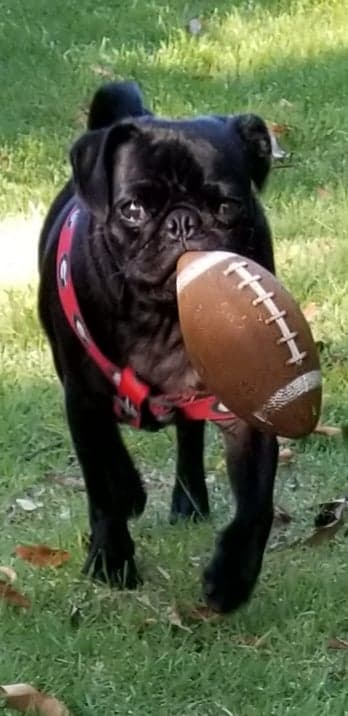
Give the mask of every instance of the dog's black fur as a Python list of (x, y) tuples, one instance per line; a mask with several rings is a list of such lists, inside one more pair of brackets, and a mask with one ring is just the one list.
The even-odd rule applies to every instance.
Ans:
[[(58, 235), (72, 203), (78, 201), (82, 207), (72, 247), (73, 279), (83, 317), (97, 345), (117, 366), (131, 365), (142, 380), (150, 385), (153, 394), (176, 393), (201, 386), (186, 356), (179, 327), (175, 288), (175, 268), (179, 256), (187, 250), (230, 250), (249, 257), (275, 272), (270, 230), (254, 189), (261, 190), (270, 170), (271, 146), (265, 123), (255, 115), (217, 116), (175, 121), (157, 118), (144, 108), (140, 92), (135, 83), (111, 83), (100, 88), (92, 101), (87, 130), (74, 144), (70, 153), (73, 175), (51, 206), (42, 230), (39, 252), (40, 275), (39, 315), (51, 345), (55, 366), (64, 388), (67, 416), (74, 445), (84, 476), (88, 495), (91, 536), (85, 571), (114, 584), (135, 587), (139, 581), (134, 558), (134, 544), (128, 529), (128, 519), (144, 511), (146, 496), (142, 481), (124, 444), (112, 409), (112, 387), (84, 350), (66, 321), (57, 293), (55, 261)], [(277, 463), (277, 441), (238, 421), (222, 424), (228, 472), (237, 503), (236, 515), (219, 537), (214, 555), (204, 574), (204, 593), (209, 604), (219, 611), (230, 611), (248, 599), (257, 580), (273, 517), (273, 486)], [(177, 412), (173, 417), (177, 433), (177, 465), (170, 519), (208, 517), (209, 509), (203, 462), (203, 422), (188, 422)], [(147, 415), (147, 428), (156, 429), (162, 427)]]

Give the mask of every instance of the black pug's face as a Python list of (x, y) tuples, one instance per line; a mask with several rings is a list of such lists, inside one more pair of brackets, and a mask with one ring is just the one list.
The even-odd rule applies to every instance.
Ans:
[[(250, 154), (251, 149), (255, 152), (255, 144), (249, 147), (242, 134), (235, 131), (237, 127), (221, 123), (217, 125), (221, 134), (216, 142), (193, 131), (184, 133), (179, 122), (170, 127), (162, 126), (157, 119), (146, 124), (123, 122), (105, 130), (88, 133), (78, 141), (71, 152), (75, 182), (80, 195), (100, 223), (105, 226), (104, 239), (127, 283), (138, 291), (143, 291), (147, 298), (166, 301), (175, 299), (175, 280), (177, 260), (186, 251), (229, 250), (244, 254), (253, 223), (254, 208)], [(262, 122), (263, 155), (270, 159), (270, 149)], [(262, 147), (258, 136), (260, 156)], [(255, 125), (252, 134), (255, 141)]]

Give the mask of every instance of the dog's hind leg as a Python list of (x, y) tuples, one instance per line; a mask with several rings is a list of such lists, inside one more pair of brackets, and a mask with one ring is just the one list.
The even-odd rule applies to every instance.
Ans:
[(177, 436), (177, 454), (176, 477), (172, 497), (170, 515), (170, 520), (172, 524), (181, 519), (192, 519), (196, 521), (208, 517), (209, 513), (208, 495), (206, 486), (203, 461), (204, 445), (204, 421), (191, 421), (179, 419), (176, 426)]

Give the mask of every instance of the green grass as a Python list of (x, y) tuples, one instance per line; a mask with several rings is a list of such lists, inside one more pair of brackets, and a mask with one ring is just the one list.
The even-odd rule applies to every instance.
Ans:
[[(128, 431), (126, 436), (149, 483), (149, 508), (134, 528), (144, 585), (135, 595), (94, 587), (80, 576), (86, 520), (85, 496), (49, 482), (44, 476), (51, 472), (71, 473), (77, 470), (64, 419), (62, 398), (46, 345), (37, 323), (35, 285), (0, 292), (0, 564), (13, 564), (18, 572), (18, 586), (32, 599), (33, 607), (26, 614), (0, 605), (0, 683), (26, 681), (63, 698), (74, 715), (195, 716), (323, 715), (342, 716), (346, 713), (347, 654), (326, 649), (331, 636), (348, 637), (347, 586), (347, 541), (342, 530), (334, 541), (316, 549), (290, 548), (291, 541), (310, 532), (318, 502), (347, 493), (347, 455), (343, 442), (315, 437), (296, 443), (294, 464), (280, 467), (275, 497), (295, 518), (285, 535), (273, 534), (260, 581), (250, 605), (231, 617), (210, 623), (184, 621), (190, 631), (171, 626), (167, 611), (176, 604), (185, 612), (200, 599), (200, 570), (211, 552), (215, 534), (231, 510), (218, 437), (211, 427), (208, 432), (207, 466), (213, 509), (212, 524), (198, 527), (168, 527), (168, 499), (174, 468), (174, 439), (171, 431), (152, 437)], [(124, 2), (72, 0), (68, 3), (10, 0), (1, 5), (0, 40), (2, 51), (2, 109), (0, 119), (0, 216), (42, 212), (68, 173), (67, 148), (83, 127), (85, 107), (96, 86), (106, 77), (134, 77), (142, 85), (148, 103), (159, 113), (177, 116), (194, 113), (253, 110), (274, 121), (288, 123), (292, 129), (282, 142), (293, 154), (292, 167), (274, 171), (264, 198), (273, 228), (279, 274), (303, 304), (313, 301), (320, 306), (312, 328), (323, 344), (324, 419), (333, 423), (348, 423), (347, 299), (348, 231), (347, 186), (348, 102), (346, 84), (348, 20), (345, 0), (264, 0), (232, 3), (221, 0), (216, 11), (210, 2)], [(72, 560), (59, 570), (37, 571), (12, 557), (15, 544), (39, 541), (69, 549)], [(31, 514), (14, 507), (16, 498), (28, 496), (44, 505)], [(204, 31), (196, 38), (185, 32), (188, 19), (200, 16)], [(247, 636), (266, 637), (259, 648), (242, 643)], [(79, 623), (70, 619), (73, 608), (79, 607)], [(0, 234), (0, 260), (7, 258)]]

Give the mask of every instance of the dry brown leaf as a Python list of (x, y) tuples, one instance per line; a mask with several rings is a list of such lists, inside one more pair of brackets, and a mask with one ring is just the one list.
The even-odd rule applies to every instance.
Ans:
[(320, 506), (320, 511), (315, 520), (315, 524), (316, 528), (312, 535), (304, 541), (304, 544), (310, 546), (317, 546), (324, 542), (333, 538), (344, 523), (344, 514), (348, 507), (348, 501), (344, 498), (327, 503), (322, 503)]
[(342, 428), (341, 428), (337, 426), (330, 426), (322, 424), (318, 424), (314, 430), (314, 433), (329, 437), (340, 435), (342, 435)]
[(65, 705), (54, 697), (42, 693), (38, 691), (33, 687), (27, 684), (13, 684), (9, 685), (0, 686), (0, 694), (4, 699), (8, 706), (22, 712), (34, 712), (43, 716), (70, 716), (70, 713)]
[(294, 459), (295, 455), (293, 451), (293, 450), (288, 447), (285, 447), (280, 449), (279, 454), (279, 461), (283, 463), (291, 462)]
[(348, 640), (343, 639), (339, 638), (332, 638), (328, 641), (327, 645), (329, 649), (341, 650), (348, 649)]
[(302, 312), (308, 323), (311, 323), (317, 315), (319, 310), (318, 303), (317, 305), (315, 302), (311, 302), (305, 306), (302, 310)]
[(291, 129), (288, 125), (284, 123), (280, 123), (272, 122), (268, 121), (267, 124), (268, 128), (277, 136), (281, 136), (287, 134), (290, 130)]
[(304, 544), (308, 546), (318, 546), (324, 542), (328, 541), (334, 537), (342, 525), (342, 521), (337, 521), (337, 522), (322, 528), (317, 529), (311, 536), (304, 541)]
[(36, 566), (49, 567), (58, 567), (67, 562), (70, 556), (68, 551), (52, 548), (46, 545), (39, 545), (21, 545), (16, 547), (15, 550), (16, 555), (22, 559)]
[(335, 537), (336, 534), (342, 526), (343, 522), (340, 520), (338, 520), (333, 523), (324, 527), (319, 528), (315, 530), (311, 536), (305, 540), (304, 544), (308, 546), (318, 546), (324, 542), (330, 540)]
[(329, 526), (337, 521), (342, 520), (345, 512), (348, 508), (348, 499), (345, 497), (328, 502), (319, 504), (319, 512), (315, 518), (315, 527), (325, 527)]
[(283, 160), (289, 158), (290, 155), (284, 150), (283, 150), (278, 141), (278, 139), (274, 132), (268, 126), (271, 145), (271, 152), (273, 160)]
[(25, 608), (30, 608), (31, 604), (30, 600), (16, 590), (7, 582), (0, 580), (0, 599), (14, 606)]
[(44, 478), (50, 481), (75, 490), (80, 491), (85, 491), (85, 485), (82, 479), (77, 477), (65, 475), (63, 474), (47, 473)]
[(202, 621), (206, 622), (216, 620), (222, 616), (212, 609), (205, 605), (198, 605), (198, 606), (191, 608), (186, 612), (185, 616), (190, 619), (197, 621)]
[(291, 516), (283, 507), (279, 505), (275, 505), (274, 508), (274, 513), (273, 524), (276, 526), (282, 526), (286, 524), (288, 524), (292, 521), (292, 517)]
[(192, 630), (187, 626), (186, 626), (182, 623), (182, 619), (176, 607), (174, 606), (168, 609), (167, 613), (168, 619), (171, 625), (190, 633), (191, 633)]
[(4, 575), (11, 584), (15, 582), (17, 578), (17, 574), (13, 568), (6, 566), (0, 566), (0, 573)]

